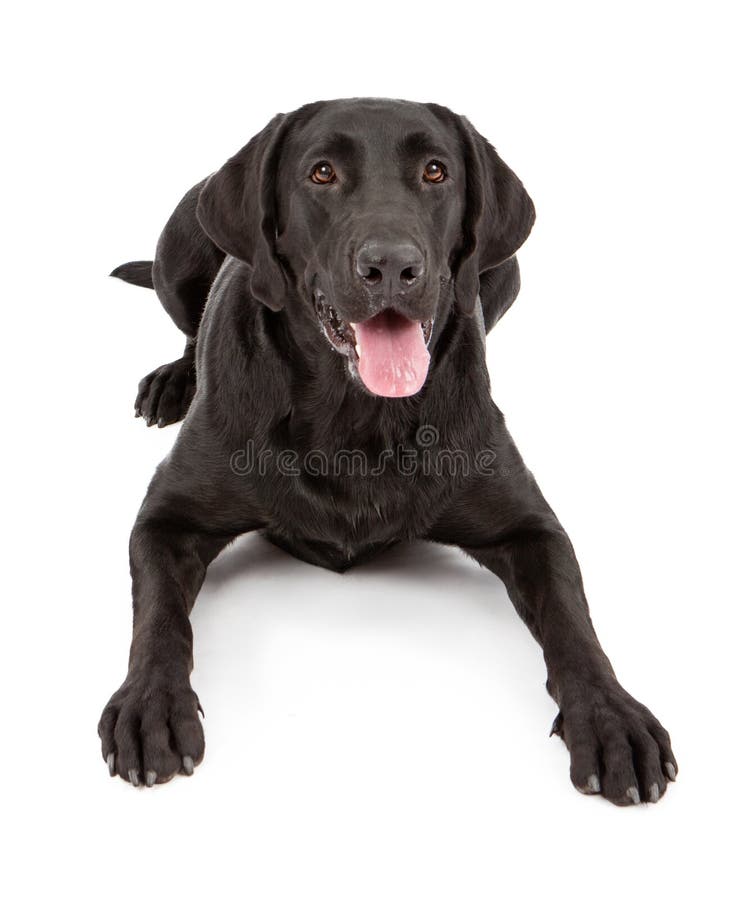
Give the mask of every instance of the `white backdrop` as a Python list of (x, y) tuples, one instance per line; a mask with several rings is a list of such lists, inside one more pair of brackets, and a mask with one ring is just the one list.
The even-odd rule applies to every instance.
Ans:
[[(728, 897), (733, 877), (728, 857), (736, 807), (736, 419), (737, 237), (736, 33), (727, 3), (365, 3), (126, 3), (27, 4), (4, 18), (3, 210), (5, 303), (2, 350), (5, 420), (3, 447), (4, 571), (2, 795), (6, 861), (0, 870), (7, 896), (346, 898), (641, 897), (681, 890)], [(556, 708), (545, 692), (542, 656), (495, 579), (455, 551), (418, 545), (341, 576), (305, 566), (254, 537), (242, 539), (214, 564), (194, 613), (196, 665), (193, 683), (206, 711), (206, 759), (193, 777), (139, 792), (106, 774), (95, 729), (100, 710), (125, 674), (130, 625), (127, 535), (154, 467), (172, 445), (177, 427), (148, 431), (132, 412), (138, 378), (181, 353), (182, 341), (152, 293), (113, 281), (105, 274), (119, 262), (152, 256), (157, 235), (184, 190), (221, 164), (273, 115), (314, 99), (366, 95), (434, 100), (467, 115), (523, 179), (538, 208), (537, 225), (520, 255), (524, 289), (488, 342), (493, 392), (526, 459), (576, 545), (598, 633), (625, 687), (650, 706), (671, 732), (681, 773), (660, 804), (622, 810), (571, 788), (565, 747), (547, 733)]]

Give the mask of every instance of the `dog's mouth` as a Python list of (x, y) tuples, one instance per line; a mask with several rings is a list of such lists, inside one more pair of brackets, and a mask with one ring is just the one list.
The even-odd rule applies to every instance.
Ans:
[(348, 359), (350, 367), (359, 377), (364, 385), (371, 393), (385, 397), (409, 397), (420, 391), (427, 377), (430, 360), (428, 346), (432, 335), (434, 318), (418, 321), (410, 319), (389, 308), (360, 323), (351, 323), (343, 319), (319, 289), (313, 295), (316, 313), (324, 334), (333, 348)]

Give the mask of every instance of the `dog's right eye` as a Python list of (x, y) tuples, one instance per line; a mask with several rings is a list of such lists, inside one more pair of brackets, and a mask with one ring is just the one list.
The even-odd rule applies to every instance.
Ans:
[(330, 163), (323, 161), (315, 166), (311, 174), (311, 179), (314, 183), (323, 185), (332, 183), (336, 181), (336, 174)]

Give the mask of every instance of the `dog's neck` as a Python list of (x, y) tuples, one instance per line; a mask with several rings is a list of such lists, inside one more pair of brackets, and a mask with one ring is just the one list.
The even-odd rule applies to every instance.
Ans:
[[(451, 312), (439, 323), (439, 330), (433, 337), (430, 369), (426, 383), (418, 394), (404, 398), (386, 398), (373, 396), (349, 373), (345, 359), (333, 349), (318, 328), (306, 304), (296, 304), (290, 309), (276, 313), (266, 309), (260, 311), (267, 336), (285, 362), (285, 372), (291, 380), (291, 408), (287, 425), (292, 446), (297, 440), (308, 446), (320, 434), (322, 441), (328, 440), (339, 448), (354, 447), (368, 440), (377, 446), (395, 444), (413, 438), (420, 427), (427, 425), (443, 430), (445, 421), (459, 415), (465, 408), (472, 411), (481, 403), (489, 402), (489, 384), (485, 360), (484, 332), (477, 321)], [(450, 370), (469, 373), (462, 381), (469, 393), (465, 396), (450, 396), (450, 390), (458, 390), (459, 381), (449, 377)], [(481, 372), (480, 378), (471, 376)], [(473, 391), (481, 396), (470, 396)]]

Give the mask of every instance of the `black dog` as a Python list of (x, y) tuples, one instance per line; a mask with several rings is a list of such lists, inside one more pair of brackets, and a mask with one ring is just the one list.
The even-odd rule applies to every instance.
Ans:
[(577, 789), (623, 804), (658, 800), (678, 771), (668, 735), (653, 715), (621, 687), (594, 633), (572, 545), (518, 454), (490, 394), (484, 335), (515, 300), (520, 284), (516, 253), (534, 224), (534, 206), (519, 180), (467, 120), (438, 105), (373, 99), (318, 102), (275, 118), (219, 171), (187, 193), (163, 231), (154, 262), (126, 263), (111, 274), (155, 289), (164, 307), (188, 339), (182, 359), (159, 368), (141, 381), (135, 410), (150, 424), (166, 425), (187, 416), (174, 447), (155, 475), (130, 538), (134, 623), (128, 675), (103, 712), (98, 731), (109, 770), (136, 785), (166, 781), (179, 771), (190, 775), (205, 753), (198, 699), (191, 688), (192, 632), (188, 617), (210, 562), (236, 536), (255, 529), (302, 560), (341, 571), (398, 542), (421, 539), (457, 545), (503, 579), (516, 609), (544, 650), (550, 693), (561, 708), (553, 727), (571, 751), (571, 778)]

